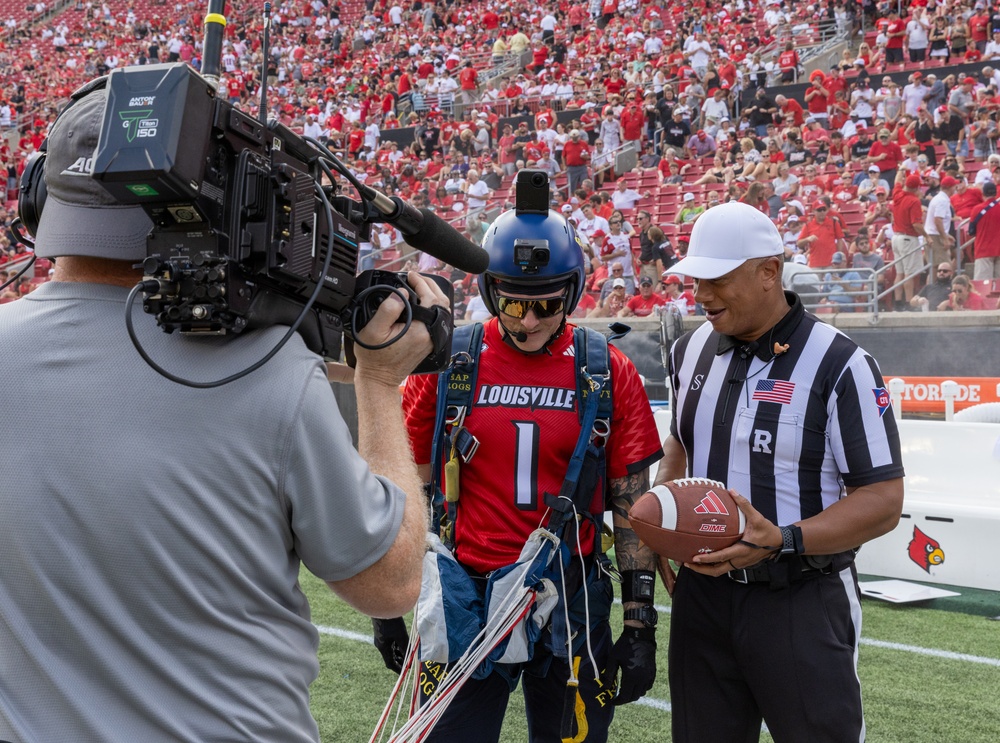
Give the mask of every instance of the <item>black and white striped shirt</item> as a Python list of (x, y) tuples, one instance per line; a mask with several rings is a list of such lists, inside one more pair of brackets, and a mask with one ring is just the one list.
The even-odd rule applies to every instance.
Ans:
[(669, 372), (674, 395), (671, 431), (687, 452), (687, 475), (720, 480), (749, 499), (755, 508), (778, 526), (793, 523), (819, 513), (845, 495), (845, 487), (856, 487), (903, 476), (899, 437), (885, 385), (875, 360), (844, 334), (805, 312), (796, 294), (786, 293), (791, 309), (759, 342), (745, 343), (715, 332), (708, 322), (678, 340), (671, 349)]

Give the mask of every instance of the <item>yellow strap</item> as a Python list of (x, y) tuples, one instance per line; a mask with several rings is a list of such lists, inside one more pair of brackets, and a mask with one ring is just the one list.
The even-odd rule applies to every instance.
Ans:
[(221, 14), (215, 13), (208, 13), (205, 18), (205, 25), (208, 25), (210, 23), (217, 23), (223, 26), (227, 25), (226, 17)]
[(602, 521), (601, 537), (602, 547), (602, 552), (606, 553), (614, 547), (615, 539), (613, 530), (609, 527), (607, 523)]
[(449, 459), (444, 466), (445, 478), (445, 500), (450, 503), (456, 503), (459, 499), (459, 468), (460, 460), (453, 446)]

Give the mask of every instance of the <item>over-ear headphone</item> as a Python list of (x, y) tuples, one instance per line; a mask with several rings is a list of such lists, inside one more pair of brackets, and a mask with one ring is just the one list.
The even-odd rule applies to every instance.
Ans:
[[(32, 237), (36, 235), (47, 195), (44, 177), (44, 169), (48, 140), (42, 142), (38, 151), (29, 158), (21, 177), (18, 198), (17, 210), (21, 225)], [(78, 101), (95, 90), (103, 89), (107, 83), (107, 76), (103, 76), (87, 82), (71, 94), (69, 103), (62, 109), (49, 129), (50, 133), (54, 129), (60, 118)], [(22, 237), (17, 230), (13, 230), (16, 237)]]

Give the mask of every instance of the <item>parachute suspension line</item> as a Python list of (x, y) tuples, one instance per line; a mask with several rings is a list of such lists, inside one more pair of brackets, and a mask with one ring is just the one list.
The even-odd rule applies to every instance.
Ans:
[(410, 638), (403, 666), (391, 692), (389, 699), (379, 719), (376, 727), (368, 743), (381, 743), (385, 740), (386, 730), (386, 724), (394, 706), (396, 713), (391, 730), (396, 730), (399, 725), (399, 719), (403, 711), (403, 701), (407, 698), (415, 699), (417, 691), (416, 679), (418, 678), (418, 664), (416, 660), (420, 642), (419, 637), (414, 634)]
[[(582, 584), (584, 593), (585, 630), (585, 643), (588, 655), (594, 675), (595, 681), (599, 680), (600, 670), (594, 657), (592, 648), (589, 603), (589, 596), (586, 565), (582, 550), (580, 538), (580, 521), (576, 507), (571, 498), (562, 495), (558, 498), (568, 501), (573, 511), (574, 535), (576, 543), (577, 552), (581, 565)], [(572, 645), (572, 636), (568, 630), (570, 626), (569, 611), (569, 598), (566, 593), (565, 575), (562, 560), (560, 560), (560, 577), (562, 588), (565, 621), (567, 629), (567, 657), (570, 670), (570, 683), (577, 684), (578, 680), (573, 660)]]
[[(500, 599), (496, 609), (484, 627), (473, 640), (468, 650), (454, 663), (429, 699), (421, 707), (416, 707), (419, 691), (418, 677), (419, 664), (416, 660), (417, 647), (411, 639), (404, 674), (412, 667), (411, 679), (414, 683), (410, 719), (400, 728), (395, 728), (387, 743), (419, 743), (424, 740), (443, 715), (459, 691), (483, 662), (487, 660), (491, 652), (511, 634), (517, 625), (528, 617), (536, 601), (536, 589), (512, 590)], [(534, 554), (518, 568), (520, 577), (511, 585), (522, 587), (535, 559), (549, 543), (558, 551), (559, 538), (543, 529), (538, 532), (543, 538)], [(403, 687), (402, 675), (394, 690), (370, 743), (378, 743), (381, 739), (379, 735), (393, 705), (397, 704), (397, 723), (401, 708), (401, 701), (398, 697)]]

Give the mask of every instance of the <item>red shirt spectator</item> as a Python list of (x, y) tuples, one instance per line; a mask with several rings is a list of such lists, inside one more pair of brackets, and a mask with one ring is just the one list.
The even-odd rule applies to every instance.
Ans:
[(919, 196), (904, 189), (902, 182), (897, 181), (894, 188), (892, 201), (893, 229), (894, 233), (915, 237), (920, 234), (913, 225), (918, 225), (922, 226), (924, 221), (923, 210)]
[(779, 68), (784, 72), (792, 71), (793, 72), (796, 70), (799, 63), (799, 56), (794, 49), (787, 49), (779, 54), (778, 62)]
[(886, 29), (887, 38), (886, 49), (896, 49), (903, 50), (904, 42), (906, 38), (906, 20), (898, 17), (894, 11), (890, 11), (890, 15), (896, 15), (896, 17), (890, 19)]
[(984, 10), (977, 10), (974, 15), (970, 17), (968, 23), (970, 31), (970, 38), (974, 45), (980, 42), (984, 44), (988, 41), (989, 37), (990, 23), (990, 15)]
[(803, 108), (798, 101), (780, 95), (775, 98), (783, 117), (793, 116), (793, 125), (800, 128), (804, 122)]
[(564, 146), (563, 153), (563, 157), (567, 167), (588, 165), (590, 161), (590, 147), (583, 137), (575, 137), (571, 136)]
[(899, 165), (905, 158), (899, 144), (891, 141), (891, 134), (885, 133), (880, 133), (878, 140), (873, 143), (869, 152), (869, 157), (872, 163), (876, 165), (882, 173), (897, 171)]
[(587, 23), (587, 15), (585, 6), (582, 4), (576, 4), (571, 6), (568, 12), (567, 17), (570, 26), (574, 28), (581, 28)]
[(646, 119), (642, 108), (634, 101), (634, 93), (630, 93), (633, 97), (633, 99), (623, 110), (620, 116), (620, 121), (622, 129), (622, 136), (625, 141), (637, 141), (641, 139), (643, 129)]
[(550, 128), (554, 126), (556, 118), (555, 119), (555, 114), (551, 108), (539, 110), (535, 117), (536, 130), (540, 128), (540, 124), (544, 122), (546, 126)]
[(580, 117), (581, 126), (584, 132), (589, 133), (595, 132), (598, 124), (600, 121), (600, 116), (595, 107), (586, 110)]
[(839, 221), (829, 217), (826, 204), (818, 201), (813, 207), (813, 218), (808, 221), (799, 236), (798, 242), (800, 247), (808, 250), (808, 265), (815, 269), (826, 268), (832, 265), (833, 254), (838, 251), (838, 243), (843, 242), (843, 231)]
[(716, 71), (719, 76), (722, 83), (721, 87), (726, 88), (730, 88), (736, 83), (737, 69), (731, 60), (724, 60), (717, 66)]
[(824, 81), (823, 87), (828, 91), (828, 98), (827, 100), (828, 106), (832, 106), (836, 101), (836, 92), (841, 91), (846, 92), (848, 88), (848, 83), (843, 77), (840, 68), (834, 68)]
[(548, 47), (543, 45), (532, 52), (532, 63), (528, 65), (528, 69), (537, 70), (543, 68), (548, 57)]
[(825, 80), (821, 78), (817, 75), (813, 80), (812, 84), (806, 89), (804, 97), (808, 111), (812, 114), (826, 114), (828, 110), (831, 94), (829, 90), (825, 85)]
[(476, 70), (469, 61), (459, 74), (460, 89), (464, 91), (475, 91), (477, 88), (477, 79), (478, 75)]
[(426, 80), (433, 71), (434, 73), (434, 63), (428, 58), (423, 61), (417, 68), (417, 79)]
[[(656, 308), (666, 304), (666, 300), (655, 292), (649, 291), (648, 297), (641, 294), (632, 297), (626, 302), (625, 307), (629, 310), (630, 314), (639, 317), (646, 317), (652, 315)], [(640, 282), (640, 287), (645, 286), (645, 282)], [(645, 290), (640, 288), (641, 291)]]
[(963, 183), (956, 192), (951, 197), (950, 201), (957, 217), (964, 219), (973, 216), (983, 204), (985, 200), (979, 188), (969, 188)]
[(621, 78), (619, 70), (616, 68), (612, 70), (611, 77), (607, 78), (604, 82), (605, 89), (608, 96), (615, 94), (620, 95), (622, 90), (626, 87), (626, 81), (622, 78)]

